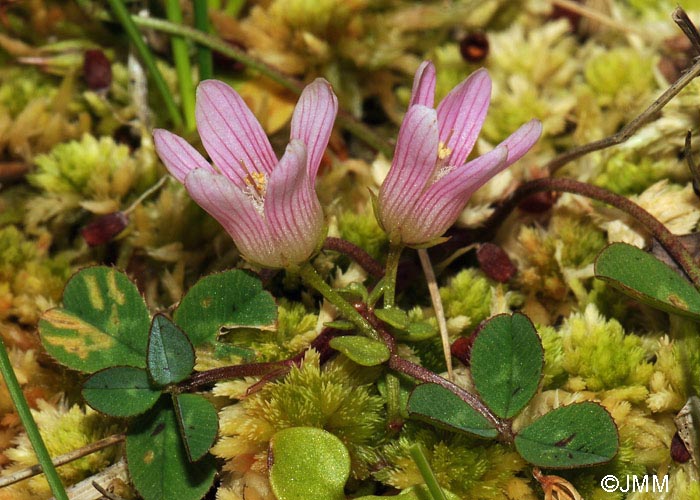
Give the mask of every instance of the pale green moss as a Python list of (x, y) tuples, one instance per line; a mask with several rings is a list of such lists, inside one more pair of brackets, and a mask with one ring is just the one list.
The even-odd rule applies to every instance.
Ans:
[(502, 499), (508, 483), (517, 481), (516, 477), (525, 467), (525, 462), (513, 451), (500, 445), (477, 446), (474, 440), (465, 436), (432, 431), (424, 429), (416, 431), (415, 426), (409, 425), (399, 439), (388, 444), (381, 449), (381, 455), (386, 466), (374, 474), (375, 478), (386, 484), (402, 489), (423, 483), (423, 478), (410, 456), (409, 449), (416, 443), (420, 443), (426, 452), (431, 468), (442, 486), (464, 499), (477, 498), (485, 500), (494, 499)]
[(582, 216), (563, 211), (552, 218), (550, 225), (550, 230), (553, 240), (561, 245), (561, 264), (566, 267), (580, 268), (593, 262), (597, 255), (607, 244), (607, 240), (603, 232), (594, 224)]
[(489, 281), (480, 273), (472, 269), (465, 269), (450, 279), (446, 286), (440, 288), (440, 296), (443, 302), (446, 317), (451, 318), (459, 316), (467, 316), (470, 321), (470, 325), (474, 326), (488, 317), (490, 313), (490, 305), (492, 293)]
[(303, 304), (281, 299), (278, 304), (278, 318), (277, 327), (274, 332), (264, 332), (256, 331), (242, 335), (236, 334), (236, 343), (242, 342), (256, 352), (256, 360), (263, 361), (273, 361), (285, 359), (297, 354), (307, 347), (316, 336), (317, 315), (307, 311)]
[(596, 177), (593, 183), (619, 194), (627, 195), (640, 193), (656, 182), (669, 177), (670, 171), (665, 161), (655, 161), (648, 157), (643, 157), (637, 160), (632, 160), (623, 154), (618, 154), (609, 159), (605, 164), (603, 169)]
[(565, 386), (571, 390), (582, 390), (601, 391), (633, 386), (646, 387), (654, 367), (647, 359), (650, 355), (639, 337), (625, 334), (621, 325), (615, 320), (605, 320), (593, 306), (589, 305), (584, 314), (575, 314), (568, 318), (559, 330), (562, 341), (562, 350), (561, 365), (569, 375), (569, 380)]
[(347, 447), (351, 455), (353, 476), (357, 478), (367, 478), (370, 464), (374, 461), (373, 447), (381, 437), (384, 424), (383, 401), (369, 384), (368, 375), (377, 371), (363, 369), (343, 358), (327, 363), (322, 369), (319, 365), (319, 355), (311, 349), (306, 355), (301, 367), (293, 367), (287, 376), (279, 381), (266, 384), (261, 390), (247, 397), (243, 401), (223, 409), (220, 415), (220, 439), (213, 449), (215, 455), (228, 460), (235, 459), (238, 455), (252, 453), (264, 461), (269, 439), (279, 430), (291, 427), (306, 426), (321, 428), (339, 437)]
[(0, 108), (4, 108), (8, 110), (11, 116), (15, 116), (19, 113), (33, 100), (40, 97), (53, 98), (57, 92), (56, 79), (47, 75), (32, 67), (9, 67), (0, 72)]
[(600, 104), (604, 106), (613, 104), (617, 107), (622, 107), (628, 105), (639, 105), (640, 98), (648, 94), (653, 87), (653, 75), (652, 71), (654, 60), (646, 54), (630, 47), (621, 47), (610, 50), (602, 50), (586, 61), (584, 68), (584, 74), (586, 82), (596, 95)]
[(388, 239), (386, 235), (379, 225), (371, 210), (358, 213), (349, 210), (343, 212), (338, 218), (338, 228), (341, 237), (347, 240), (363, 249), (376, 259), (381, 259), (386, 253), (388, 249)]

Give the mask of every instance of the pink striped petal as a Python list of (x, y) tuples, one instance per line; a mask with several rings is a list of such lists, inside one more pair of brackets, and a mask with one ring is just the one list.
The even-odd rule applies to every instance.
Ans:
[(314, 181), (324, 152), (328, 143), (338, 109), (338, 102), (330, 84), (324, 79), (318, 78), (305, 88), (295, 108), (291, 123), (291, 140), (299, 139), (306, 145), (307, 153), (307, 170), (310, 181)]
[(282, 265), (276, 267), (285, 267), (290, 264), (299, 264), (309, 259), (319, 243), (324, 226), (323, 212), (313, 186), (310, 182), (306, 171), (307, 159), (305, 144), (298, 140), (292, 140), (288, 146), (284, 155), (269, 179), (265, 201), (265, 214), (270, 230), (274, 237), (276, 246), (281, 255)]
[(508, 148), (508, 157), (506, 162), (507, 166), (513, 163), (519, 159), (530, 150), (540, 137), (542, 130), (542, 124), (538, 120), (533, 119), (523, 125), (515, 132), (498, 145)]
[[(196, 114), (197, 125), (203, 145), (214, 163), (225, 176), (241, 187), (245, 185), (244, 180), (248, 173), (259, 172), (270, 174), (278, 161), (267, 137), (258, 121), (240, 96), (225, 83), (215, 80), (205, 80), (197, 87)], [(245, 170), (241, 164), (245, 164)]]
[(195, 169), (188, 174), (185, 180), (185, 185), (192, 198), (221, 224), (231, 237), (242, 255), (249, 260), (274, 267), (279, 259), (276, 251), (274, 242), (264, 218), (258, 213), (249, 197), (237, 186), (221, 174), (201, 169)]
[(190, 171), (198, 168), (210, 171), (214, 171), (210, 164), (204, 159), (200, 153), (182, 138), (166, 130), (160, 129), (156, 129), (153, 133), (156, 151), (169, 172), (180, 182), (184, 184), (185, 178)]
[(500, 146), (490, 152), (481, 156), (444, 176), (427, 189), (414, 208), (413, 213), (408, 217), (402, 230), (402, 241), (407, 244), (418, 244), (426, 242), (442, 235), (456, 220), (472, 193), (507, 165), (508, 150), (504, 146)]
[(415, 74), (414, 79), (409, 107), (418, 104), (432, 108), (434, 107), (434, 97), (436, 81), (436, 75), (435, 68), (432, 62), (428, 61), (424, 61), (419, 67)]
[(414, 205), (425, 188), (428, 181), (434, 173), (438, 150), (438, 130), (436, 110), (420, 105), (410, 107), (403, 120), (398, 137), (391, 168), (381, 187), (379, 194), (379, 209), (381, 221), (384, 228), (389, 234), (400, 227), (403, 221), (413, 210)]
[(442, 100), (437, 109), (438, 119), (440, 130), (439, 135), (440, 139), (452, 153), (446, 160), (446, 165), (459, 166), (464, 164), (476, 141), (486, 116), (490, 101), (491, 89), (491, 81), (486, 69), (480, 69), (473, 73), (456, 87)]

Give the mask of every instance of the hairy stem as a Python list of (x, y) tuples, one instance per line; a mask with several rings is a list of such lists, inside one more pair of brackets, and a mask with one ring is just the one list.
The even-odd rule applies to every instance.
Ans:
[(338, 252), (344, 254), (352, 259), (356, 262), (366, 271), (374, 277), (380, 279), (384, 276), (384, 270), (380, 263), (364, 250), (350, 242), (341, 238), (333, 237), (327, 237), (323, 245), (324, 249)]
[(0, 338), (0, 372), (1, 372), (11, 398), (44, 473), (51, 490), (56, 500), (69, 500), (66, 492), (39, 431), (11, 364), (4, 342)]
[(502, 440), (507, 443), (513, 443), (514, 435), (509, 421), (500, 419), (477, 397), (459, 386), (423, 367), (408, 360), (402, 358), (393, 353), (389, 360), (389, 367), (394, 370), (424, 382), (437, 384), (451, 391), (485, 418), (498, 430)]
[(395, 303), (396, 283), (400, 257), (404, 247), (400, 245), (391, 245), (388, 255), (386, 265), (384, 288), (384, 301), (383, 303), (385, 308), (393, 307)]
[(523, 184), (500, 206), (494, 217), (501, 220), (524, 199), (535, 193), (545, 191), (554, 191), (567, 192), (584, 196), (611, 205), (628, 214), (641, 224), (663, 247), (679, 265), (690, 279), (696, 288), (700, 290), (700, 269), (689, 252), (681, 242), (679, 238), (674, 235), (659, 221), (642, 207), (630, 200), (605, 189), (571, 179), (561, 178), (540, 178)]
[(344, 317), (351, 322), (365, 335), (376, 340), (380, 340), (380, 336), (371, 324), (347, 301), (337, 292), (330, 287), (320, 276), (310, 263), (307, 262), (302, 265), (299, 270), (302, 277), (308, 285), (320, 292), (323, 297), (333, 304)]

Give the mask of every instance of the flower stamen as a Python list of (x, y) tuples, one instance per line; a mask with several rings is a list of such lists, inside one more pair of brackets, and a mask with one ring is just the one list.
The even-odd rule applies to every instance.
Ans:
[(244, 179), (244, 183), (247, 185), (243, 188), (243, 192), (248, 196), (257, 212), (262, 216), (264, 216), (264, 202), (267, 186), (267, 177), (265, 173), (257, 171), (250, 171), (246, 166), (242, 159), (240, 162), (243, 169), (246, 173)]

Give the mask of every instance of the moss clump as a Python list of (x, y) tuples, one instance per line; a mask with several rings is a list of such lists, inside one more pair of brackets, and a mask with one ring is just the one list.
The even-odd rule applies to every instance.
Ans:
[[(351, 456), (353, 477), (366, 478), (374, 456), (372, 447), (381, 438), (384, 422), (383, 401), (369, 384), (377, 371), (363, 369), (343, 358), (327, 363), (322, 369), (319, 365), (319, 356), (314, 350), (308, 351), (300, 367), (294, 367), (281, 381), (268, 383), (259, 391), (247, 397), (238, 403), (223, 409), (220, 415), (220, 438), (212, 451), (216, 456), (230, 461), (229, 467), (236, 469), (241, 455), (254, 456), (254, 464), (247, 463), (247, 467), (258, 472), (266, 470), (266, 463), (268, 442), (275, 432), (289, 427), (306, 426), (321, 428), (339, 437), (347, 447)], [(225, 387), (217, 392), (223, 394)]]
[[(32, 413), (51, 456), (56, 456), (79, 449), (119, 430), (111, 419), (107, 419), (90, 409), (84, 410), (76, 405), (69, 408), (60, 402), (56, 406), (40, 399), (38, 406)], [(100, 471), (112, 463), (116, 454), (116, 447), (110, 447), (64, 465), (58, 469), (59, 474), (65, 482), (72, 484)], [(18, 484), (0, 490), (0, 499), (24, 500), (50, 497), (50, 489), (43, 475), (39, 475)], [(3, 452), (14, 463), (5, 471), (15, 471), (37, 464), (37, 459), (25, 433), (17, 438), (14, 447)]]
[(380, 453), (386, 466), (374, 474), (376, 479), (399, 489), (405, 489), (425, 482), (409, 453), (410, 448), (417, 442), (423, 447), (431, 467), (441, 485), (461, 498), (477, 498), (487, 500), (493, 499), (514, 498), (507, 495), (508, 490), (518, 490), (519, 494), (518, 498), (533, 498), (533, 493), (522, 478), (515, 477), (525, 468), (525, 463), (518, 454), (500, 445), (479, 446), (470, 438), (460, 435), (421, 430), (416, 431), (413, 426), (407, 426), (400, 438), (383, 447)]
[(59, 300), (64, 284), (71, 274), (70, 257), (65, 253), (47, 257), (52, 238), (46, 233), (36, 239), (28, 239), (17, 226), (12, 225), (0, 229), (0, 321), (10, 318), (15, 318), (25, 324), (32, 324), (36, 322), (40, 313)]
[(450, 279), (446, 286), (440, 288), (440, 296), (443, 302), (446, 318), (453, 318), (461, 316), (469, 317), (469, 325), (475, 326), (489, 316), (492, 291), (488, 279), (474, 269), (465, 269)]
[(547, 339), (545, 346), (545, 371), (551, 380), (560, 376), (562, 368), (570, 377), (563, 387), (572, 391), (601, 391), (625, 388), (637, 388), (628, 395), (632, 397), (646, 397), (648, 380), (654, 370), (653, 366), (647, 359), (650, 353), (640, 338), (633, 335), (626, 335), (621, 325), (616, 320), (605, 320), (591, 304), (583, 314), (574, 314), (567, 319), (557, 333), (558, 341), (551, 331), (542, 335)]
[(602, 170), (594, 180), (595, 184), (622, 195), (639, 194), (655, 183), (663, 179), (668, 178), (671, 173), (666, 163), (661, 161), (655, 161), (648, 157), (643, 157), (639, 159), (629, 159), (628, 155), (618, 154), (609, 159)]
[(388, 250), (388, 239), (386, 235), (379, 225), (373, 213), (369, 211), (358, 213), (349, 210), (343, 212), (338, 218), (338, 228), (341, 237), (347, 240), (363, 249), (376, 259), (380, 259), (385, 255)]

